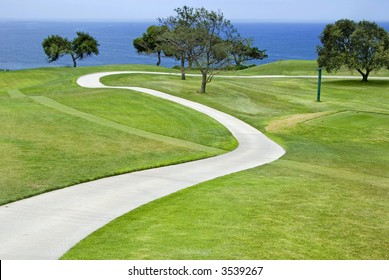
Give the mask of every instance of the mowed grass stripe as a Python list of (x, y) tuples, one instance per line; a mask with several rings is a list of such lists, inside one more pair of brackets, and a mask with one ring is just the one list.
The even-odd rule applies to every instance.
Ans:
[(26, 96), (20, 91), (21, 90), (16, 89), (12, 90), (9, 90), (8, 93), (11, 98), (22, 98)]
[(388, 178), (361, 173), (337, 168), (324, 167), (319, 165), (311, 164), (290, 160), (282, 159), (279, 163), (280, 166), (286, 168), (290, 168), (325, 176), (330, 177), (336, 179), (346, 180), (356, 182), (362, 184), (368, 184), (374, 186), (385, 188), (389, 188), (389, 178)]
[(189, 141), (183, 140), (154, 133), (138, 129), (117, 123), (113, 121), (91, 114), (83, 112), (68, 106), (62, 104), (50, 98), (43, 96), (31, 96), (32, 99), (41, 104), (52, 108), (61, 112), (65, 113), (87, 120), (98, 124), (142, 137), (182, 147), (205, 152), (219, 154), (223, 150), (215, 148), (202, 145)]

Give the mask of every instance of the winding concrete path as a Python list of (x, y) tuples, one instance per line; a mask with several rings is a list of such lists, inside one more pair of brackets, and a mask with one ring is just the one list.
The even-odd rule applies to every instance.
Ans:
[[(153, 169), (102, 179), (47, 193), (0, 207), (0, 259), (6, 260), (19, 259), (31, 260), (35, 259), (46, 260), (59, 258), (69, 249), (92, 232), (118, 217), (138, 207), (151, 201), (190, 186), (225, 175), (262, 165), (273, 161), (282, 156), (285, 152), (282, 148), (251, 126), (229, 115), (203, 105), (157, 91), (138, 87), (107, 87), (100, 83), (100, 78), (107, 75), (141, 73), (146, 72), (111, 72), (92, 74), (81, 77), (77, 81), (80, 86), (91, 88), (117, 88), (133, 90), (176, 102), (194, 109), (210, 116), (218, 121), (230, 130), (239, 143), (238, 148), (231, 152), (215, 157), (182, 164)], [(160, 73), (146, 73), (150, 74), (162, 74)]]

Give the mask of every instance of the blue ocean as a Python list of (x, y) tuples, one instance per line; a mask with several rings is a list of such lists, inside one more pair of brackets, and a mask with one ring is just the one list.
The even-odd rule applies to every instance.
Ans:
[[(50, 22), (28, 21), (0, 21), (0, 69), (7, 69), (12, 70), (56, 66), (71, 66), (71, 61), (70, 57), (65, 56), (58, 61), (50, 64), (47, 61), (41, 45), (43, 39), (50, 35), (57, 34), (71, 39), (75, 37), (76, 31), (85, 31), (97, 39), (100, 45), (100, 55), (78, 62), (78, 66), (106, 65), (111, 64), (156, 64), (156, 56), (137, 55), (133, 47), (132, 42), (136, 37), (140, 37), (153, 22), (116, 22), (112, 23), (104, 22)], [(266, 49), (269, 57), (265, 60), (253, 62), (257, 64), (268, 63), (280, 60), (301, 59), (316, 59), (316, 47), (319, 43), (318, 37), (325, 27), (326, 23), (244, 23), (233, 23), (243, 37), (249, 37), (254, 39), (254, 45), (260, 49)], [(177, 65), (177, 61), (167, 58), (162, 58), (162, 66), (171, 67)], [(389, 31), (389, 23), (378, 24)]]

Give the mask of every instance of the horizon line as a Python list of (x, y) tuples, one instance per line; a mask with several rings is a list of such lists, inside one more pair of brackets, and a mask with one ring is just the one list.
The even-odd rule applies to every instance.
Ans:
[[(129, 23), (133, 22), (138, 23), (147, 23), (158, 22), (158, 19), (146, 19), (148, 18), (140, 19), (125, 19), (103, 18), (79, 18), (69, 19), (61, 18), (63, 19), (53, 18), (0, 18), (0, 22), (10, 21), (19, 22), (25, 21), (38, 22), (76, 22), (105, 23), (103, 22), (112, 23)], [(337, 21), (339, 19), (317, 19), (313, 20), (309, 19), (247, 19), (238, 18), (234, 19), (228, 19), (232, 22), (241, 23), (314, 23), (321, 24)], [(372, 21), (380, 23), (389, 23), (389, 20), (380, 20), (358, 19), (361, 20), (365, 20)], [(358, 20), (352, 19), (356, 21)]]

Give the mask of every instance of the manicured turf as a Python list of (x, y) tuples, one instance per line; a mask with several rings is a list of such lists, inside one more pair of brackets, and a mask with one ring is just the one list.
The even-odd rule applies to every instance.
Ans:
[(315, 174), (314, 165), (307, 169), (290, 168), (294, 165), (281, 160), (279, 163), (218, 179), (175, 194), (142, 207), (121, 218), (89, 237), (64, 256), (65, 259), (361, 259), (387, 259), (387, 189), (355, 183), (356, 181)]
[(236, 147), (236, 142), (228, 131), (213, 119), (181, 106), (134, 92), (100, 89), (84, 89), (76, 85), (76, 79), (83, 74), (111, 70), (143, 70), (154, 71), (160, 68), (143, 66), (108, 66), (71, 69), (67, 68), (52, 68), (5, 72), (0, 72), (0, 147), (2, 167), (0, 171), (0, 205), (47, 191), (102, 177), (143, 169), (183, 162), (219, 154)]
[[(206, 104), (236, 116), (261, 130), (286, 148), (287, 153), (281, 160), (265, 166), (234, 174), (195, 186), (146, 205), (119, 218), (82, 241), (65, 255), (63, 259), (389, 259), (389, 178), (387, 172), (389, 165), (389, 107), (387, 100), (389, 81), (372, 80), (365, 85), (358, 80), (324, 79), (322, 91), (322, 102), (316, 102), (316, 79), (286, 79), (234, 80), (217, 77), (208, 87), (208, 94), (202, 95), (195, 93), (201, 81), (193, 76), (182, 82), (177, 77), (138, 75), (122, 75), (104, 78), (104, 82), (113, 85), (130, 85), (147, 87), (163, 91)], [(239, 75), (248, 74), (252, 75), (267, 74), (312, 75), (316, 70), (316, 63), (292, 61), (266, 65), (242, 71)], [(376, 75), (388, 76), (386, 69)]]

